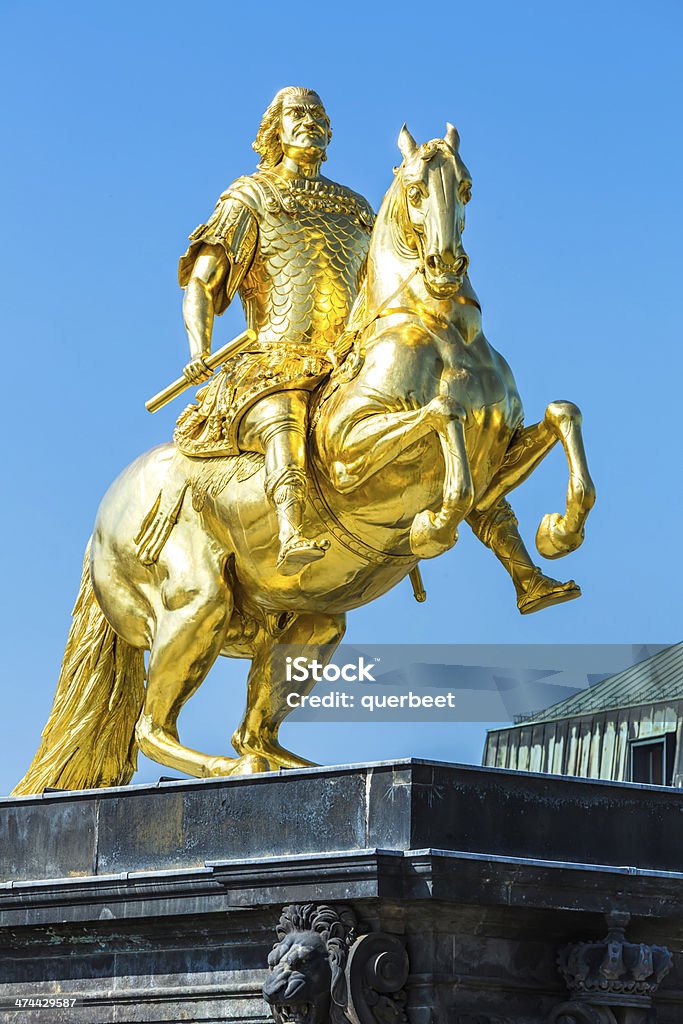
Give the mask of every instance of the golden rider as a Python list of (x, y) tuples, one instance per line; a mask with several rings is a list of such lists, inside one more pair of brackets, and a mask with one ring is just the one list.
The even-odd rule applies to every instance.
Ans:
[(221, 195), (211, 218), (191, 234), (191, 244), (179, 263), (179, 282), (185, 289), (183, 312), (192, 356), (183, 373), (195, 385), (212, 376), (204, 361), (210, 352), (214, 315), (221, 315), (238, 292), (249, 327), (257, 333), (257, 340), (228, 361), (179, 418), (173, 439), (180, 451), (192, 457), (216, 457), (252, 450), (265, 454), (266, 492), (277, 510), (280, 542), (279, 571), (292, 576), (305, 565), (324, 556), (326, 544), (301, 534), (306, 492), (306, 433), (310, 392), (332, 368), (331, 353), (343, 329), (363, 276), (374, 217), (371, 207), (361, 196), (319, 174), (331, 136), (330, 122), (319, 96), (311, 90), (290, 86), (277, 93), (264, 115), (253, 147), (262, 157), (256, 174), (238, 179)]

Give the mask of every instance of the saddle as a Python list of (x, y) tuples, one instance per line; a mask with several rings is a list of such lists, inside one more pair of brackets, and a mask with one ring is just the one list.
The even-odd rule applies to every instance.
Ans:
[(309, 346), (291, 345), (273, 345), (266, 349), (247, 349), (227, 361), (207, 385), (197, 392), (196, 400), (181, 413), (174, 432), (174, 442), (180, 453), (193, 458), (214, 458), (218, 456), (237, 456), (241, 454), (237, 439), (240, 422), (247, 411), (259, 400), (278, 391), (297, 390), (314, 391), (330, 374), (334, 367), (327, 355)]
[(240, 482), (249, 479), (263, 467), (264, 457), (256, 452), (244, 452), (237, 455), (204, 460), (190, 460), (178, 455), (172, 460), (166, 481), (141, 523), (134, 540), (138, 558), (144, 565), (152, 565), (157, 561), (179, 518), (187, 492), (190, 491), (193, 510), (201, 512), (208, 498), (216, 498), (234, 477)]
[[(322, 355), (311, 351), (310, 347), (288, 346), (285, 354), (270, 347), (267, 361), (262, 350), (242, 352), (225, 363), (208, 384), (197, 393), (197, 401), (187, 407), (178, 419), (174, 435), (177, 456), (171, 463), (165, 484), (144, 518), (134, 539), (138, 556), (143, 564), (150, 565), (156, 562), (179, 517), (187, 490), (191, 492), (194, 511), (201, 512), (208, 497), (216, 498), (234, 477), (239, 482), (246, 481), (263, 467), (264, 457), (260, 453), (239, 450), (237, 434), (242, 416), (258, 399), (274, 392), (295, 388), (311, 391), (310, 428), (314, 427), (323, 404), (340, 385), (348, 382), (360, 371), (365, 355), (356, 342), (357, 332), (347, 332), (333, 362), (328, 353)], [(322, 385), (329, 380), (331, 386), (323, 390)]]

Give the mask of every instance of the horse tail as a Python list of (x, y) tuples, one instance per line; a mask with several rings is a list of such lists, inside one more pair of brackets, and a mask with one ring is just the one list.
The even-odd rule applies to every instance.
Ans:
[(116, 634), (105, 618), (96, 598), (91, 581), (89, 541), (85, 554), (80, 588), (74, 609), (53, 707), (43, 732), (40, 746), (26, 774), (13, 791), (12, 795), (37, 794), (49, 787), (71, 790), (128, 784), (137, 767), (137, 747), (134, 732), (144, 699), (145, 668), (143, 650), (133, 647)]

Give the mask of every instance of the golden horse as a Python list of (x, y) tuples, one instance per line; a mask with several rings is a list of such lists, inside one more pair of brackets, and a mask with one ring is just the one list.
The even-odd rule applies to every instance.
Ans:
[[(398, 138), (403, 159), (380, 210), (371, 240), (366, 281), (340, 346), (348, 352), (314, 398), (309, 435), (310, 488), (304, 529), (329, 541), (325, 557), (290, 578), (277, 572), (278, 532), (275, 513), (264, 493), (262, 457), (246, 454), (232, 459), (190, 460), (166, 444), (139, 457), (111, 486), (98, 511), (53, 708), (37, 755), (15, 793), (37, 793), (47, 786), (72, 789), (128, 783), (135, 769), (137, 747), (156, 762), (204, 778), (311, 764), (280, 745), (277, 732), (290, 711), (286, 698), (293, 685), (274, 669), (275, 644), (307, 645), (309, 656), (327, 660), (343, 636), (346, 612), (373, 600), (400, 582), (420, 561), (454, 547), (463, 518), (476, 528), (522, 482), (559, 439), (568, 458), (569, 478), (565, 512), (543, 516), (537, 535), (537, 548), (545, 557), (561, 557), (581, 545), (585, 520), (596, 497), (582, 446), (580, 410), (569, 402), (551, 402), (541, 423), (524, 428), (522, 406), (510, 368), (482, 334), (480, 306), (467, 276), (468, 263), (461, 237), (472, 182), (459, 153), (458, 134), (450, 124), (445, 137), (418, 146), (405, 127)], [(177, 716), (220, 655), (251, 659), (246, 712), (231, 740), (238, 756), (210, 755), (183, 746), (177, 733)], [(314, 686), (311, 679), (296, 686), (304, 694)]]

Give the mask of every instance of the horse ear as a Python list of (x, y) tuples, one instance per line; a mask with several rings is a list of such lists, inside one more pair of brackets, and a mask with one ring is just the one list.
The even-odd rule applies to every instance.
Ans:
[(408, 160), (414, 156), (418, 148), (415, 140), (407, 128), (405, 122), (398, 136), (398, 146), (405, 160)]
[(454, 153), (457, 153), (459, 148), (460, 140), (457, 130), (450, 122), (447, 122), (446, 133), (444, 140)]

